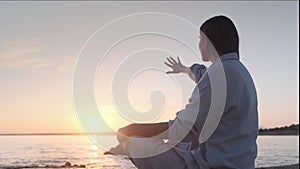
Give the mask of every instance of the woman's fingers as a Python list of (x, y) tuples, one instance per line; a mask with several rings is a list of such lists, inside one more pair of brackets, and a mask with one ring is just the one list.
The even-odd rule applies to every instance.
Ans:
[(177, 56), (178, 63), (181, 63), (180, 58)]
[(167, 58), (167, 59), (169, 62), (170, 63), (173, 65), (174, 64), (176, 63), (173, 63), (172, 59), (171, 61), (170, 58)]
[(171, 68), (172, 68), (174, 67), (166, 62), (164, 62), (165, 64)]
[(177, 72), (172, 71), (168, 71), (165, 73), (169, 74), (173, 74)]
[(176, 60), (171, 57), (170, 58), (173, 62), (174, 64), (177, 63)]
[(167, 58), (168, 62), (172, 64), (173, 65), (178, 63), (182, 63), (181, 62), (178, 56), (177, 55), (177, 60), (179, 61), (176, 61), (173, 57), (169, 57)]

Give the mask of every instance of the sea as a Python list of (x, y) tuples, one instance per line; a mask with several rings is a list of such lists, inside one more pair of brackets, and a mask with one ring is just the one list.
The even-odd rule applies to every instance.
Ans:
[[(103, 155), (104, 150), (96, 144), (88, 137), (84, 135), (29, 135), (31, 136), (23, 135), (8, 136), (0, 136), (0, 168), (40, 168), (47, 167), (58, 168), (67, 162), (73, 166), (83, 166), (87, 168), (116, 169), (135, 169), (134, 165), (131, 162), (126, 156), (116, 155)], [(297, 164), (299, 163), (299, 136), (259, 136), (257, 140), (258, 148), (258, 156), (256, 160), (256, 167), (278, 166), (282, 165)], [(117, 143), (115, 136), (102, 136), (105, 137), (112, 137), (116, 140), (110, 143), (113, 145)]]

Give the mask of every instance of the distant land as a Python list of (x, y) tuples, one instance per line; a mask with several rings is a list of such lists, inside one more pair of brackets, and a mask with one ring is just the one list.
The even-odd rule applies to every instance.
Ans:
[(293, 124), (289, 126), (279, 127), (278, 127), (267, 129), (259, 129), (259, 135), (299, 135), (299, 124)]

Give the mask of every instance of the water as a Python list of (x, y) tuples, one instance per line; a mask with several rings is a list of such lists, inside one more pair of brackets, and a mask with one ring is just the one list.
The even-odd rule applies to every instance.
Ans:
[(257, 141), (258, 147), (258, 156), (256, 160), (256, 167), (277, 166), (289, 164), (294, 164), (299, 163), (299, 136), (259, 136)]
[[(53, 165), (57, 166), (62, 165), (67, 161), (78, 165), (83, 164), (90, 168), (122, 169), (133, 169), (135, 168), (127, 157), (121, 156), (102, 155), (103, 151), (100, 149), (85, 136), (0, 136), (0, 168), (6, 167), (29, 166), (42, 167), (46, 165)], [(259, 149), (258, 156), (256, 162), (256, 167), (275, 166), (299, 163), (299, 146), (298, 142), (299, 138), (298, 136), (259, 136), (257, 141)], [(102, 136), (105, 137), (115, 137), (113, 136)]]

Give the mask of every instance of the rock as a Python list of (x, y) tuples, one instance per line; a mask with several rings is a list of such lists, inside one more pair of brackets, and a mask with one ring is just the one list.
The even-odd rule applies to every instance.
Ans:
[(79, 167), (80, 168), (86, 168), (86, 165), (81, 164)]
[(60, 166), (63, 168), (68, 168), (72, 167), (72, 164), (71, 163), (67, 161), (64, 165)]
[(102, 154), (105, 155), (115, 155), (115, 154), (109, 151), (106, 151)]
[(71, 167), (72, 166), (70, 162), (66, 162), (65, 165), (65, 167)]

